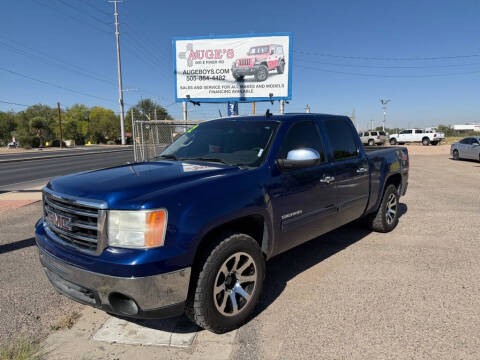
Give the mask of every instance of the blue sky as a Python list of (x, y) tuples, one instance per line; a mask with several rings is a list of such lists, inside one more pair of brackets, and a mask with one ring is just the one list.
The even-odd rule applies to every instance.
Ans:
[[(477, 0), (447, 1), (443, 0), (429, 1), (281, 1), (245, 2), (207, 1), (175, 1), (126, 0), (119, 6), (124, 88), (138, 90), (125, 92), (125, 103), (134, 105), (140, 98), (150, 97), (166, 107), (174, 117), (181, 118), (181, 104), (174, 104), (174, 91), (171, 41), (173, 37), (186, 36), (289, 32), (293, 34), (293, 99), (286, 107), (286, 111), (302, 111), (308, 103), (314, 112), (348, 114), (355, 108), (360, 128), (365, 128), (372, 118), (379, 125), (382, 116), (380, 98), (389, 98), (387, 126), (407, 127), (480, 121), (479, 101), (480, 97), (480, 4)], [(64, 106), (80, 103), (105, 106), (118, 111), (117, 101), (115, 43), (113, 28), (113, 4), (100, 0), (0, 0), (0, 100), (22, 104), (44, 103), (53, 106), (59, 101)], [(201, 104), (201, 107), (190, 107), (190, 119), (217, 117), (219, 108), (224, 115), (226, 106)], [(278, 112), (278, 104), (257, 104), (257, 112), (264, 112), (268, 106)], [(23, 106), (0, 103), (0, 110), (22, 110)], [(249, 113), (250, 104), (242, 104), (239, 113)], [(35, 80), (45, 81), (60, 86), (56, 87)]]

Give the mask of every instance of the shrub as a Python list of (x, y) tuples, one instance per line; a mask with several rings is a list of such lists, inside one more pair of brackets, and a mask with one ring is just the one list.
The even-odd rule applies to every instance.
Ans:
[(33, 136), (27, 135), (25, 136), (20, 136), (19, 138), (19, 142), (20, 146), (28, 149), (33, 147), (34, 148), (38, 148), (40, 145), (40, 138), (37, 136)]

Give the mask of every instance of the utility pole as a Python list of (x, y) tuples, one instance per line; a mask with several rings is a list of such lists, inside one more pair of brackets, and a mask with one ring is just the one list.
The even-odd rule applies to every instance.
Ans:
[(373, 128), (373, 124), (374, 120), (372, 119), (371, 118), (371, 123), (370, 130), (375, 130)]
[(61, 111), (60, 104), (61, 103), (57, 102), (58, 114), (59, 127), (60, 143), (60, 148), (63, 148), (63, 138), (61, 122)]
[(280, 114), (284, 114), (285, 112), (285, 102), (284, 100), (280, 100)]
[(382, 105), (383, 112), (383, 116), (382, 125), (383, 131), (385, 131), (386, 113), (386, 107), (387, 103), (391, 101), (390, 99), (380, 99), (380, 101)]
[(121, 66), (120, 51), (119, 31), (118, 12), (118, 2), (121, 2), (121, 0), (111, 0), (114, 4), (115, 31), (116, 41), (117, 69), (118, 67), (118, 85), (119, 95), (120, 115), (121, 137), (121, 144), (124, 145), (126, 144), (125, 137), (124, 111), (123, 93), (122, 78)]

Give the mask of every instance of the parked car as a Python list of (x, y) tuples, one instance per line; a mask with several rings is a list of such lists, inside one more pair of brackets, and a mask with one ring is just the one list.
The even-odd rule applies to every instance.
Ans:
[(421, 142), (424, 146), (433, 145), (437, 145), (444, 137), (444, 133), (430, 132), (426, 132), (422, 129), (407, 129), (403, 130), (396, 134), (391, 134), (389, 138), (391, 145), (402, 144), (416, 142)]
[(363, 132), (359, 133), (360, 138), (362, 142), (362, 144), (371, 146), (378, 145), (383, 145), (388, 139), (388, 137), (384, 131), (366, 131), (368, 132)]
[(462, 159), (469, 159), (476, 160), (480, 161), (480, 137), (467, 137), (451, 145), (450, 153), (453, 159), (457, 160)]
[(253, 75), (256, 81), (265, 81), (268, 77), (270, 71), (275, 70), (279, 74), (283, 74), (286, 64), (282, 45), (272, 44), (268, 45), (251, 47), (248, 53), (248, 57), (237, 59), (234, 62), (232, 66), (232, 75), (236, 81), (242, 81), (246, 75)]
[(409, 162), (407, 149), (402, 147), (364, 148), (349, 117), (311, 114), (290, 114), (274, 116), (268, 113), (264, 116), (226, 118), (204, 122), (183, 135), (151, 161), (69, 175), (51, 180), (43, 190), (43, 216), (36, 225), (35, 235), (41, 262), (50, 281), (59, 292), (75, 300), (118, 315), (136, 318), (161, 318), (184, 313), (199, 326), (220, 333), (236, 328), (248, 319), (260, 299), (266, 270), (265, 260), (361, 217), (372, 230), (386, 233), (396, 228), (401, 210), (398, 198), (407, 191)]

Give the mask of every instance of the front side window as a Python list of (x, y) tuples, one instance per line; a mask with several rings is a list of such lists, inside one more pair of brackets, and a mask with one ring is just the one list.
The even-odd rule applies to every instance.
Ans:
[(424, 132), (421, 130), (415, 130), (416, 135), (417, 134), (420, 134)]
[(404, 130), (399, 133), (401, 134), (412, 134), (412, 130)]
[(318, 129), (315, 123), (310, 120), (305, 120), (293, 124), (288, 131), (283, 141), (280, 152), (278, 157), (281, 159), (286, 159), (288, 152), (292, 150), (309, 148), (317, 151), (320, 155), (320, 160), (323, 162), (325, 158), (321, 137)]
[(342, 160), (350, 158), (358, 157), (358, 148), (357, 144), (353, 135), (354, 134), (351, 127), (346, 120), (342, 119), (328, 119), (324, 122), (327, 135), (329, 138), (335, 160)]
[(191, 129), (168, 147), (161, 153), (160, 158), (170, 158), (174, 160), (195, 160), (209, 162), (218, 162), (238, 166), (259, 166), (263, 161), (266, 152), (278, 125), (275, 121), (221, 120), (217, 121), (211, 121), (203, 123)]
[(383, 131), (381, 131), (378, 133), (382, 136), (385, 136), (387, 134)]

